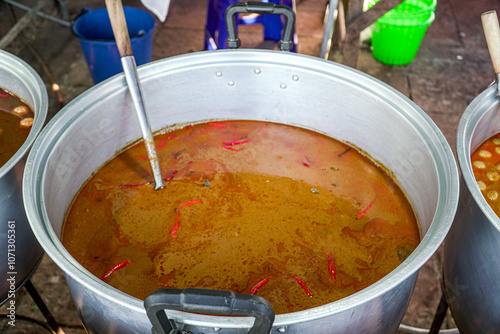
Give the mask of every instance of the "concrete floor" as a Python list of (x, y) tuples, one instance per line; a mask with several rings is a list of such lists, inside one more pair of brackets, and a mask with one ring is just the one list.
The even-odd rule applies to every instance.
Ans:
[[(482, 13), (493, 9), (500, 13), (500, 2), (496, 0), (438, 0), (435, 21), (428, 30), (415, 60), (407, 66), (389, 66), (375, 61), (367, 44), (360, 47), (360, 57), (356, 68), (388, 84), (411, 99), (427, 113), (441, 129), (454, 151), (456, 130), (460, 118), (468, 103), (494, 80), (494, 73), (485, 41), (480, 18)], [(50, 106), (49, 113), (52, 117), (64, 105), (93, 85), (90, 75), (77, 39), (71, 33), (69, 28), (41, 19), (35, 19), (6, 50), (17, 55), (32, 65), (44, 80), (49, 91)], [(168, 19), (163, 23), (159, 22), (155, 31), (153, 50), (153, 60), (172, 56), (202, 50), (206, 7), (206, 0), (172, 0)], [(63, 273), (46, 255), (31, 280), (65, 333), (84, 333), (67, 288)], [(414, 293), (403, 322), (407, 325), (423, 328), (430, 328), (441, 294), (441, 278), (442, 250), (440, 249), (421, 270)], [(317, 56), (323, 34), (322, 22), (326, 0), (298, 0), (296, 25), (299, 41), (299, 53)], [(39, 309), (23, 288), (17, 293), (18, 315), (46, 322)], [(9, 326), (3, 316), (0, 320), (0, 331), (7, 333), (42, 333), (46, 331), (40, 325), (18, 318), (15, 329)], [(92, 0), (74, 0), (67, 3), (71, 20), (86, 6), (104, 7), (104, 1)], [(50, 90), (51, 78), (25, 45), (31, 46), (43, 59), (61, 90), (62, 103), (58, 102), (56, 95)], [(0, 35), (4, 34), (14, 23), (7, 6), (3, 3), (0, 7)], [(242, 36), (249, 47), (260, 47), (260, 31), (251, 29)], [(448, 314), (442, 328), (454, 328), (453, 318)], [(125, 5), (143, 7), (139, 1), (126, 0)], [(52, 4), (44, 10), (54, 10), (56, 6)], [(338, 59), (338, 54), (331, 54), (332, 61)], [(29, 5), (35, 0), (20, 1)], [(19, 19), (22, 12), (16, 10)], [(0, 311), (5, 314), (5, 305)]]

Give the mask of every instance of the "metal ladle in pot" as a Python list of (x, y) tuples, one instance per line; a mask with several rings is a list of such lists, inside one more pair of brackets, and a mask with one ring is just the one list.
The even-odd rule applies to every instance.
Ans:
[(484, 13), (481, 16), (484, 31), (486, 40), (495, 73), (497, 85), (497, 98), (500, 97), (500, 27), (496, 11), (492, 10)]
[(125, 16), (121, 0), (106, 0), (106, 5), (120, 56), (125, 76), (139, 122), (153, 175), (155, 184), (155, 191), (165, 187), (163, 181), (153, 136), (151, 130), (150, 124), (148, 119), (138, 76), (135, 59), (132, 51), (130, 39), (127, 28)]

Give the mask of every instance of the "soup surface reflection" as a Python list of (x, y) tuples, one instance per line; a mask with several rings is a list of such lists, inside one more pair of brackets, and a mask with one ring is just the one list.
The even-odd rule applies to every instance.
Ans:
[(140, 143), (126, 150), (107, 163), (88, 180), (75, 199), (67, 214), (63, 232), (63, 243), (70, 253), (88, 270), (111, 285), (137, 298), (144, 299), (154, 290), (161, 287), (182, 288), (191, 287), (230, 290), (236, 293), (253, 293), (267, 299), (278, 314), (316, 307), (350, 295), (368, 286), (389, 273), (413, 251), (420, 241), (419, 228), (411, 206), (398, 186), (385, 171), (355, 149), (329, 137), (295, 127), (255, 121), (239, 121), (199, 124), (157, 135), (155, 139), (166, 187), (155, 192), (144, 144)]

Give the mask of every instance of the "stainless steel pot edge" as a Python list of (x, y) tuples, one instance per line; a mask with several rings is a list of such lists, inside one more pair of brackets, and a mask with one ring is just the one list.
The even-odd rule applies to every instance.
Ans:
[[(423, 254), (414, 253), (397, 269), (370, 287), (344, 299), (318, 308), (277, 316), (275, 326), (285, 325), (299, 317), (305, 321), (318, 318), (328, 312), (351, 309), (360, 303), (377, 297), (385, 292), (397, 282), (401, 282), (420, 268), (435, 251), (444, 238), (451, 224), (454, 214), (454, 210), (445, 214), (436, 211), (434, 220), (441, 222), (444, 226), (432, 224), (429, 231), (436, 233), (433, 237), (428, 237), (429, 233), (423, 238), (419, 247), (424, 248), (434, 241), (435, 245)], [(45, 235), (53, 241), (54, 245), (44, 245), (46, 251), (60, 267), (65, 268), (72, 265), (79, 273), (71, 278), (81, 283), (90, 286), (93, 290), (104, 298), (111, 298), (123, 300), (125, 304), (130, 304), (143, 313), (142, 301), (127, 295), (109, 286), (105, 286), (72, 258), (62, 245), (54, 232), (51, 228), (35, 229), (35, 235)], [(446, 201), (452, 208), (456, 208), (458, 201), (458, 192), (449, 194), (449, 191), (458, 189), (458, 173), (451, 150), (444, 137), (426, 114), (412, 102), (407, 100), (401, 93), (390, 91), (391, 103), (403, 103), (419, 111), (419, 120), (409, 119), (420, 130), (424, 126), (431, 132), (440, 145), (438, 154), (442, 154), (447, 157), (446, 164), (437, 167), (443, 170), (448, 170), (450, 175), (446, 181), (450, 185), (449, 189), (440, 189), (439, 208)], [(328, 67), (332, 64), (327, 61), (318, 62), (317, 58), (307, 56), (276, 53), (272, 61), (277, 67), (282, 64), (293, 65), (328, 74)], [(222, 54), (226, 52), (237, 52), (240, 56), (247, 57), (258, 62), (269, 61), (269, 51), (253, 50), (249, 52), (242, 50), (221, 50), (209, 54), (201, 52), (197, 55), (189, 54), (190, 59), (194, 60), (198, 57), (210, 57), (211, 61), (218, 61)], [(98, 87), (91, 88), (88, 92), (104, 94), (103, 90), (115, 84), (115, 88), (111, 91), (106, 91), (106, 94), (111, 94), (115, 91), (126, 88), (123, 75), (119, 75), (107, 80), (105, 84)], [(30, 216), (38, 216), (48, 219), (46, 212), (34, 212), (32, 201), (39, 200), (43, 202), (43, 198), (33, 198), (29, 188), (24, 194)], [(40, 140), (36, 142), (28, 159), (28, 167), (32, 167), (34, 153), (43, 145), (50, 144), (55, 138), (48, 138), (42, 133)], [(185, 56), (177, 56), (169, 59), (170, 69), (174, 71), (190, 64), (184, 60)], [(75, 111), (73, 115), (66, 115), (62, 112), (51, 121), (44, 131), (48, 131), (53, 126), (63, 117), (79, 117)], [(154, 73), (149, 70), (151, 64), (139, 67), (139, 74), (145, 78)], [(378, 81), (361, 72), (356, 74), (372, 81)], [(377, 87), (377, 90), (384, 90), (389, 86), (381, 82), (376, 82), (384, 88)], [(25, 174), (25, 187), (32, 182)], [(176, 63), (182, 60), (184, 64), (178, 68)], [(76, 103), (76, 99), (65, 108), (69, 110), (71, 105)], [(277, 62), (277, 58), (283, 58), (283, 63)], [(308, 59), (314, 59), (314, 62), (307, 62)], [(65, 254), (60, 256), (58, 252)], [(307, 66), (303, 65), (306, 60)]]

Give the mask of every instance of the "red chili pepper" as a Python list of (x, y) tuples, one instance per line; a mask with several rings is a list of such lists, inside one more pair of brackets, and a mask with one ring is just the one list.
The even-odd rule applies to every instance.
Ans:
[(210, 122), (209, 125), (229, 125), (237, 123), (238, 122)]
[(223, 148), (229, 150), (234, 151), (238, 151), (240, 150), (232, 147), (224, 146), (223, 147)]
[(191, 200), (193, 201), (189, 201), (181, 205), (179, 208), (180, 209), (184, 208), (184, 207), (192, 205), (198, 203), (203, 203), (203, 201), (201, 200)]
[(268, 277), (260, 281), (252, 287), (250, 294), (253, 295), (254, 295), (265, 285), (269, 282), (270, 278)]
[(176, 234), (179, 227), (180, 221), (180, 214), (179, 209), (175, 208), (176, 216), (176, 218), (174, 226), (171, 232), (171, 237), (174, 238), (176, 237)]
[(9, 97), (9, 94), (0, 94), (0, 97), (5, 98), (5, 97)]
[(131, 260), (125, 260), (115, 265), (104, 274), (101, 279), (103, 282), (107, 278), (114, 272), (118, 270), (123, 268), (130, 263), (131, 263)]
[(312, 293), (311, 292), (307, 287), (303, 281), (298, 277), (294, 275), (293, 277), (303, 289), (309, 297), (312, 297)]
[(328, 268), (331, 279), (334, 280), (336, 279), (336, 271), (333, 256), (331, 252), (328, 256)]
[(308, 161), (304, 160), (303, 159), (302, 164), (305, 166), (310, 167), (310, 163)]
[(368, 206), (359, 213), (356, 217), (356, 219), (358, 219), (364, 216), (368, 210), (372, 207), (375, 201), (374, 199)]
[(226, 127), (222, 125), (211, 125), (210, 127), (204, 128), (197, 131), (197, 133), (200, 133), (216, 129), (223, 129)]
[(240, 140), (228, 141), (224, 141), (223, 144), (229, 146), (238, 145), (246, 143), (250, 141), (251, 140), (247, 138), (247, 139)]
[(159, 144), (157, 147), (157, 150), (161, 149), (165, 144), (165, 139), (163, 139)]
[(168, 141), (169, 140), (174, 138), (177, 136), (172, 135), (171, 136), (167, 136)]
[(175, 170), (171, 172), (169, 172), (171, 173), (167, 175), (164, 179), (164, 181), (170, 181), (178, 172), (179, 171)]
[(120, 188), (124, 189), (128, 188), (132, 188), (141, 186), (148, 185), (153, 182), (151, 181), (147, 181), (149, 182), (146, 182), (138, 184), (124, 184), (120, 185)]

